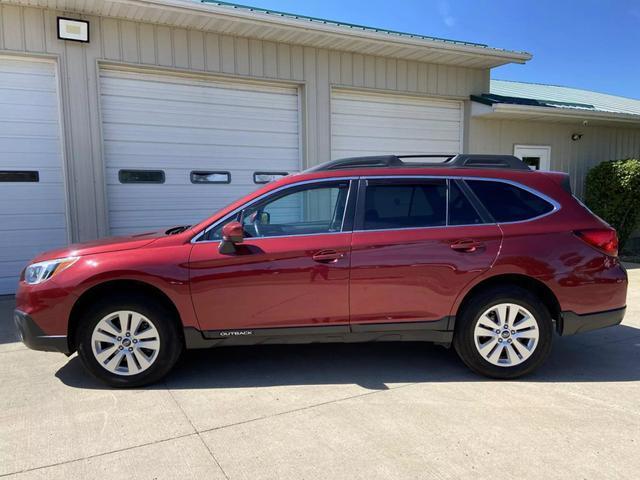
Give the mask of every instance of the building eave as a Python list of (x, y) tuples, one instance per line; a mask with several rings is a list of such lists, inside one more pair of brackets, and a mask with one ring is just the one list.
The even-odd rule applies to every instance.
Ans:
[(471, 116), (475, 118), (502, 119), (555, 122), (579, 124), (598, 125), (640, 127), (640, 116), (631, 114), (566, 108), (546, 107), (493, 103), (485, 101), (478, 101), (478, 98), (472, 98), (471, 107)]
[(303, 19), (285, 16), (276, 16), (263, 12), (181, 0), (85, 0), (81, 2), (74, 0), (5, 0), (5, 3), (56, 10), (66, 14), (106, 16), (127, 20), (146, 22), (184, 28), (189, 28), (277, 42), (283, 42), (318, 48), (324, 48), (378, 56), (386, 56), (402, 59), (476, 68), (491, 68), (510, 63), (524, 63), (531, 59), (531, 54), (500, 49), (466, 43), (427, 38), (389, 32), (344, 27), (339, 24), (307, 21)]

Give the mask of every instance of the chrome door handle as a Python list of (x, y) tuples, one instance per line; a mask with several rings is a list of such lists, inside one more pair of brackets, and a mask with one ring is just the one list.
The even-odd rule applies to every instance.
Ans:
[(464, 239), (460, 240), (454, 242), (450, 245), (451, 249), (458, 251), (467, 253), (471, 253), (476, 251), (485, 245), (481, 242), (470, 239)]
[(312, 258), (315, 261), (321, 263), (335, 263), (340, 259), (344, 257), (344, 253), (333, 250), (323, 250), (313, 255)]

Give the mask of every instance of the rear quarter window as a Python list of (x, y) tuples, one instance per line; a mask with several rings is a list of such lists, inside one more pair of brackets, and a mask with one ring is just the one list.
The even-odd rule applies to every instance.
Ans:
[(489, 212), (498, 223), (521, 221), (528, 220), (548, 213), (553, 211), (554, 207), (550, 202), (522, 188), (504, 182), (477, 180), (465, 180), (468, 185)]

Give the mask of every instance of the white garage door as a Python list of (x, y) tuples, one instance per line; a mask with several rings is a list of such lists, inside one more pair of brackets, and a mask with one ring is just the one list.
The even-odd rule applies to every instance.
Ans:
[(54, 62), (0, 56), (0, 294), (9, 294), (15, 291), (19, 273), (29, 260), (41, 252), (67, 244), (66, 202), (61, 150), (56, 69)]
[(194, 224), (241, 196), (258, 188), (256, 173), (288, 173), (300, 170), (299, 104), (297, 87), (247, 83), (207, 78), (111, 69), (103, 69), (101, 73), (101, 103), (110, 228), (112, 235), (162, 229), (173, 225)]
[(392, 94), (385, 94), (340, 90), (332, 90), (331, 105), (331, 135), (333, 159), (356, 156), (394, 154), (454, 154), (462, 152), (462, 127), (463, 123), (462, 102)]

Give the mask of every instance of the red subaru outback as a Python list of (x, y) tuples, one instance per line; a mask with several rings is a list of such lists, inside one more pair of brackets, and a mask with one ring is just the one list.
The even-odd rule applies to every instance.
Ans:
[(515, 378), (533, 371), (549, 356), (554, 332), (565, 335), (620, 324), (625, 312), (627, 276), (617, 257), (617, 233), (572, 196), (567, 174), (532, 171), (514, 156), (458, 155), (438, 164), (414, 162), (420, 159), (394, 156), (353, 158), (330, 162), (272, 183), (225, 208), (198, 225), (78, 245), (43, 254), (24, 270), (19, 284), (15, 321), (24, 343), (32, 349), (77, 352), (88, 371), (112, 386), (137, 386), (156, 381), (168, 373), (185, 348), (274, 343), (397, 341), (428, 341), (454, 347), (463, 361), (475, 372), (495, 378)]

